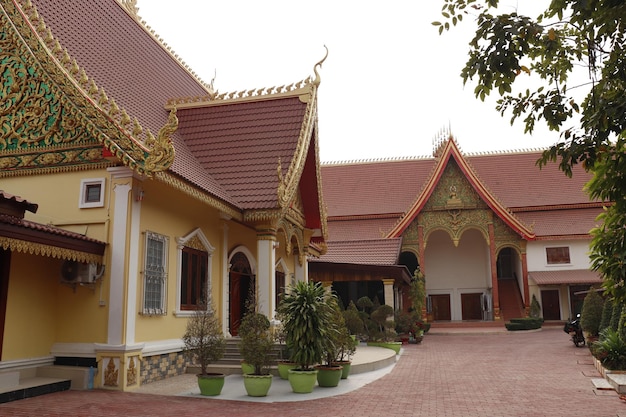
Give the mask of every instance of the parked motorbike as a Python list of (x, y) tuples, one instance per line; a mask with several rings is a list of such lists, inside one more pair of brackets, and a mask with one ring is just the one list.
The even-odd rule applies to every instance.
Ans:
[(563, 331), (571, 335), (571, 340), (577, 347), (581, 347), (585, 345), (585, 340), (582, 329), (580, 325), (580, 314), (578, 314), (575, 320), (570, 321), (566, 322)]

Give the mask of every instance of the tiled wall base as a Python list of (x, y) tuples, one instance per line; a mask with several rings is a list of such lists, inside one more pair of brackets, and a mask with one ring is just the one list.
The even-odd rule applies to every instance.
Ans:
[(166, 378), (184, 374), (186, 370), (187, 361), (186, 360), (181, 352), (172, 353), (147, 357), (144, 356), (142, 361), (141, 376), (141, 384), (144, 384), (161, 380)]

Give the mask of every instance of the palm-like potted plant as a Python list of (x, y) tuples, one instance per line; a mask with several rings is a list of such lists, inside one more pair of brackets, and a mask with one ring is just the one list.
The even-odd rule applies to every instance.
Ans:
[(290, 352), (290, 360), (298, 364), (296, 368), (289, 371), (289, 381), (294, 392), (301, 393), (307, 393), (312, 392), (316, 379), (317, 372), (313, 366), (321, 361), (324, 350), (324, 342), (328, 334), (331, 312), (326, 302), (327, 294), (321, 283), (305, 282), (299, 281), (289, 289), (279, 305), (279, 310), (284, 318), (284, 327), (286, 334), (286, 345)]
[(286, 346), (286, 334), (284, 326), (284, 316), (279, 308), (275, 315), (276, 323), (273, 329), (273, 338), (278, 347), (277, 369), (280, 378), (284, 380), (288, 380), (288, 371), (295, 368), (297, 365), (289, 359), (290, 355), (287, 347)]
[(184, 345), (184, 352), (189, 360), (200, 365), (200, 372), (198, 375), (198, 385), (202, 395), (219, 395), (224, 385), (224, 373), (208, 373), (207, 368), (209, 364), (222, 358), (225, 352), (226, 344), (222, 331), (220, 320), (215, 313), (211, 303), (202, 302), (188, 321), (185, 332), (182, 338)]
[(315, 368), (318, 370), (317, 379), (318, 385), (322, 387), (334, 387), (338, 385), (342, 375), (343, 366), (336, 362), (339, 351), (340, 337), (342, 333), (347, 334), (345, 322), (338, 303), (336, 296), (333, 294), (327, 297), (327, 307), (330, 311), (330, 319), (328, 325), (326, 338), (324, 340), (324, 349), (322, 357), (322, 363)]
[(273, 339), (271, 332), (270, 322), (266, 316), (258, 311), (256, 302), (251, 302), (248, 307), (248, 311), (242, 320), (239, 329), (239, 335), (241, 338), (239, 349), (245, 363), (249, 365), (253, 368), (253, 372), (243, 375), (245, 389), (249, 396), (257, 397), (266, 396), (272, 384), (272, 376), (269, 371), (270, 364), (272, 359)]

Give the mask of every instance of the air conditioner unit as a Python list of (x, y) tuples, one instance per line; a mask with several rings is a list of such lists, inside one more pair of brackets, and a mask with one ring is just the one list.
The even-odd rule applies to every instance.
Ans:
[(90, 284), (95, 282), (99, 278), (101, 277), (104, 271), (104, 266), (102, 266), (100, 271), (98, 271), (98, 265), (93, 263), (89, 263), (67, 260), (63, 262), (61, 269), (61, 281), (64, 283), (69, 283), (73, 284), (78, 283), (86, 283)]

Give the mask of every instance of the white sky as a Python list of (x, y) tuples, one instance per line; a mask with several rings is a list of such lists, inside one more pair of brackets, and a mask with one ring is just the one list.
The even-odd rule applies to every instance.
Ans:
[[(466, 18), (462, 25), (441, 36), (431, 22), (441, 19), (442, 0), (390, 0), (384, 1), (322, 0), (305, 2), (297, 0), (176, 0), (138, 0), (139, 14), (207, 84), (217, 74), (214, 84), (219, 93), (290, 84), (312, 75), (314, 64), (324, 57), (324, 44), (329, 48), (329, 55), (322, 67), (319, 94), (319, 131), (321, 160), (325, 162), (430, 155), (433, 148), (433, 139), (448, 125), (465, 153), (544, 147), (558, 141), (558, 133), (539, 129), (531, 136), (523, 134), (523, 125), (519, 122), (510, 127), (509, 117), (502, 118), (495, 109), (495, 97), (483, 103), (473, 97), (474, 84), (464, 87), (459, 75), (464, 63), (474, 26), (471, 18)], [(518, 11), (535, 17), (538, 5), (545, 5), (547, 0), (521, 1)], [(517, 4), (511, 0), (502, 3)]]

